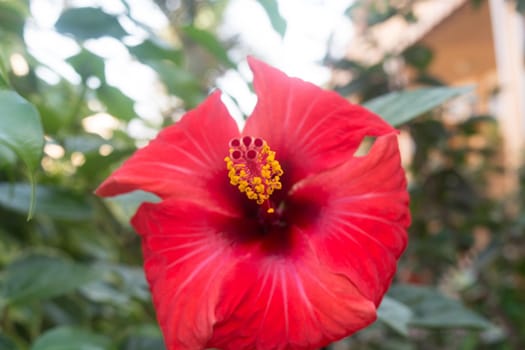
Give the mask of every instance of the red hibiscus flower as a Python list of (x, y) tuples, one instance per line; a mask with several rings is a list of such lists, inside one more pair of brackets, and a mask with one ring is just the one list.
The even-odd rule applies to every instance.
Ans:
[[(180, 121), (162, 131), (149, 145), (138, 151), (106, 180), (97, 190), (98, 195), (111, 196), (139, 189), (157, 194), (163, 200), (158, 204), (144, 203), (131, 221), (142, 239), (146, 276), (151, 288), (158, 319), (169, 350), (214, 348), (238, 350), (316, 349), (359, 330), (376, 320), (376, 310), (394, 275), (397, 261), (407, 243), (406, 229), (410, 222), (405, 177), (401, 167), (395, 129), (364, 108), (349, 103), (338, 95), (291, 77), (255, 59), (249, 59), (259, 103), (241, 133), (221, 102), (219, 92), (214, 93), (196, 109), (187, 113)], [(377, 137), (367, 155), (359, 157), (353, 155), (365, 136)]]

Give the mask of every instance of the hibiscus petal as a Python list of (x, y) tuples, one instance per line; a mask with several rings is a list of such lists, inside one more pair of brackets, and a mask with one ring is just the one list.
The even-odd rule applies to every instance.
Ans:
[(312, 84), (296, 78), (290, 78), (280, 71), (253, 58), (249, 58), (249, 63), (254, 75), (254, 86), (259, 100), (252, 115), (247, 121), (243, 134), (261, 137), (265, 139), (276, 155), (284, 170), (290, 184), (310, 174), (337, 166), (352, 156), (365, 136), (378, 136), (393, 132), (393, 128), (376, 115), (360, 106), (352, 104), (334, 92), (324, 90)]
[(157, 204), (146, 203), (141, 206), (132, 220), (133, 225), (142, 237), (145, 273), (150, 286), (159, 324), (163, 332), (167, 348), (171, 350), (188, 350), (203, 349), (212, 335), (215, 319), (215, 309), (220, 299), (220, 292), (223, 279), (235, 263), (226, 240), (222, 239), (222, 233), (229, 230), (228, 225), (231, 218), (210, 210), (201, 204), (172, 200), (167, 200)]
[[(262, 350), (276, 350), (281, 349), (298, 350), (317, 349), (354, 332), (370, 324), (376, 317), (376, 309), (373, 303), (363, 297), (352, 283), (343, 275), (332, 273), (322, 265), (309, 247), (296, 242), (288, 253), (282, 256), (253, 251), (251, 258), (241, 261), (225, 281), (220, 305), (217, 310), (218, 321), (214, 328), (214, 336), (208, 345), (225, 350), (247, 349)], [(293, 229), (289, 234), (306, 243), (301, 232)]]
[(230, 139), (239, 135), (237, 126), (220, 100), (220, 92), (218, 91), (208, 97), (200, 106), (184, 115), (180, 121), (165, 129), (145, 147), (139, 150), (99, 186), (95, 193), (101, 196), (112, 196), (139, 189), (156, 194), (162, 198), (209, 196), (211, 192), (216, 198), (221, 196), (226, 197), (231, 193), (224, 161), (224, 157), (228, 154), (228, 144)]
[(318, 207), (316, 219), (303, 231), (310, 237), (312, 246), (320, 260), (329, 267), (333, 273), (339, 273), (347, 277), (359, 290), (362, 295), (378, 306), (390, 283), (396, 269), (396, 261), (404, 250), (407, 243), (406, 229), (410, 222), (405, 176), (401, 166), (396, 136), (392, 134), (378, 138), (369, 153), (363, 157), (354, 158), (339, 167), (310, 177), (298, 183), (291, 193), (291, 202)]
[(165, 338), (168, 350), (200, 349), (214, 347), (226, 350), (248, 349), (261, 350), (274, 350), (283, 349), (298, 350), (317, 349), (369, 325), (376, 317), (376, 306), (362, 295), (358, 289), (345, 275), (333, 272), (318, 259), (310, 245), (309, 237), (296, 226), (285, 232), (290, 238), (288, 243), (274, 242), (276, 237), (250, 235), (250, 224), (244, 225), (242, 219), (209, 209), (208, 202), (193, 203), (172, 198), (156, 204), (143, 204), (131, 222), (142, 237), (146, 276), (151, 289), (158, 320)]

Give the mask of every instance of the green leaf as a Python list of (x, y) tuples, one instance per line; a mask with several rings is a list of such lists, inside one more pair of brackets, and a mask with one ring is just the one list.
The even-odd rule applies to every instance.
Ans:
[(166, 349), (161, 332), (156, 325), (147, 324), (141, 325), (130, 330), (130, 334), (124, 341), (121, 347), (122, 350), (148, 350), (153, 349), (158, 350), (162, 350)]
[(87, 50), (82, 49), (82, 51), (75, 55), (68, 58), (66, 61), (67, 62), (72, 65), (75, 70), (81, 77), (84, 83), (89, 77), (94, 76), (98, 78), (103, 82), (105, 81), (105, 62), (103, 58)]
[(140, 335), (134, 335), (127, 338), (123, 346), (122, 350), (148, 350), (153, 349), (158, 350), (162, 350), (166, 349), (165, 344), (164, 346), (164, 341), (161, 335), (156, 337)]
[(108, 144), (108, 140), (106, 140), (97, 134), (85, 133), (81, 134), (77, 134), (66, 136), (63, 141), (63, 144), (67, 152), (80, 152), (84, 154), (95, 152), (98, 153), (98, 149), (104, 144)]
[(123, 158), (129, 157), (137, 149), (134, 147), (123, 149), (116, 149), (112, 151), (108, 156), (104, 156), (96, 152), (85, 153), (85, 163), (77, 170), (77, 174), (86, 177), (90, 179), (96, 179), (96, 182), (102, 181), (105, 177), (109, 175), (110, 168), (118, 162), (121, 162)]
[(34, 182), (34, 173), (38, 166), (43, 153), (44, 139), (43, 129), (38, 111), (34, 106), (15, 92), (7, 90), (0, 90), (0, 145), (8, 148), (18, 156), (23, 161), (27, 168), (31, 185), (30, 199), (23, 211), (28, 213), (28, 218), (31, 218), (33, 212), (35, 183)]
[(229, 67), (235, 67), (235, 65), (230, 59), (227, 53), (225, 46), (219, 41), (215, 35), (208, 31), (197, 28), (193, 26), (188, 26), (181, 28), (187, 37), (204, 48), (218, 60), (224, 64)]
[(278, 4), (276, 0), (256, 0), (264, 9), (269, 19), (274, 30), (282, 37), (284, 37), (287, 28), (287, 24), (285, 20), (281, 15), (279, 11)]
[(127, 35), (127, 33), (120, 24), (118, 20), (115, 16), (103, 12), (100, 8), (91, 7), (67, 8), (61, 15), (55, 24), (55, 28), (60, 32), (71, 35), (80, 41), (99, 38), (105, 36), (109, 36), (120, 39)]
[(27, 4), (22, 1), (1, 0), (0, 3), (0, 32), (3, 31), (15, 34), (21, 38), (23, 37), (23, 31), (26, 17), (29, 12)]
[(106, 198), (104, 200), (109, 206), (110, 209), (113, 213), (117, 219), (124, 223), (129, 222), (131, 218), (136, 212), (138, 208), (141, 204), (145, 202), (149, 202), (156, 203), (160, 201), (158, 197), (153, 194), (138, 190), (130, 193), (120, 195), (112, 197)]
[(408, 325), (413, 315), (413, 314), (409, 307), (398, 301), (392, 298), (385, 296), (377, 312), (379, 321), (380, 320), (396, 331), (402, 335), (407, 336), (408, 334)]
[(128, 305), (133, 298), (141, 301), (150, 302), (151, 298), (148, 285), (145, 278), (143, 269), (140, 267), (107, 263), (99, 263), (92, 266), (99, 271), (104, 271), (106, 277), (104, 281), (96, 281), (82, 287), (80, 290), (83, 296), (92, 301), (99, 303), (107, 303), (113, 305)]
[(24, 257), (12, 263), (6, 267), (1, 293), (2, 298), (9, 304), (17, 304), (46, 299), (68, 293), (96, 279), (98, 274), (97, 271), (88, 266), (79, 264), (62, 258), (42, 255), (33, 254)]
[(393, 126), (398, 126), (411, 120), (418, 116), (423, 114), (437, 107), (449, 99), (468, 92), (472, 90), (471, 86), (465, 87), (451, 87), (423, 88), (411, 91), (393, 92), (376, 98), (366, 102), (363, 106), (378, 114)]
[(134, 110), (134, 105), (135, 101), (126, 95), (119, 89), (115, 87), (106, 84), (102, 84), (96, 91), (98, 99), (106, 106), (108, 113), (119, 119), (123, 120), (128, 121), (137, 116)]
[(123, 293), (130, 297), (149, 302), (151, 300), (151, 296), (147, 281), (144, 274), (144, 270), (140, 267), (136, 267), (127, 265), (119, 264), (121, 265), (109, 265), (107, 269), (113, 271), (117, 275), (119, 280), (119, 284), (121, 288)]
[(428, 68), (428, 67), (432, 61), (433, 57), (433, 52), (429, 48), (425, 46), (420, 44), (416, 44), (406, 49), (403, 53), (403, 57), (406, 63), (420, 71), (423, 71)]
[(9, 338), (4, 335), (0, 334), (0, 350), (16, 350), (20, 348)]
[(101, 350), (108, 350), (111, 345), (110, 339), (102, 335), (96, 334), (84, 329), (70, 327), (66, 326), (52, 329), (46, 332), (36, 340), (31, 349), (32, 350)]
[(7, 78), (6, 79), (7, 75), (6, 72), (5, 74), (1, 66), (2, 64), (0, 61), (0, 89), (5, 89), (9, 88), (9, 82)]
[(413, 311), (413, 316), (410, 321), (410, 325), (414, 327), (425, 328), (439, 328), (443, 329), (458, 328), (479, 329), (481, 330), (493, 327), (493, 325), (481, 316), (466, 308), (458, 301), (447, 297), (435, 290), (427, 287), (406, 285), (394, 285), (389, 292), (389, 296), (409, 307)]
[[(6, 49), (0, 49), (0, 89), (10, 89), (9, 72), (8, 66), (10, 65), (8, 57), (8, 53)], [(1, 34), (1, 29), (0, 32)]]
[(42, 121), (45, 134), (56, 136), (67, 134), (73, 130), (77, 130), (79, 123), (78, 118), (83, 115), (87, 114), (86, 88), (77, 84), (72, 84), (62, 78), (56, 85), (46, 84), (43, 80), (39, 80), (39, 86), (38, 91), (33, 102), (39, 111)]
[(12, 167), (16, 162), (16, 154), (9, 148), (1, 144), (0, 145), (0, 169), (2, 169), (8, 167)]
[(15, 92), (7, 90), (0, 90), (0, 144), (6, 146), (14, 152), (25, 164), (32, 174), (37, 168), (42, 156), (44, 141), (44, 136), (39, 114), (34, 106)]
[(104, 281), (95, 281), (81, 288), (82, 295), (91, 301), (95, 302), (99, 304), (106, 303), (110, 304), (114, 306), (119, 305), (124, 305), (129, 304), (130, 298), (126, 294), (121, 292), (110, 284)]
[(129, 52), (142, 62), (147, 62), (153, 60), (168, 60), (173, 62), (176, 64), (182, 64), (182, 52), (173, 48), (162, 42), (153, 38), (144, 41), (140, 44), (135, 46), (128, 46)]
[(150, 62), (149, 64), (157, 73), (166, 86), (169, 92), (181, 98), (186, 104), (188, 108), (192, 108), (202, 101), (205, 97), (199, 84), (199, 81), (188, 71), (179, 67), (172, 63), (167, 61), (160, 61), (156, 62)]
[[(57, 219), (76, 221), (79, 220), (88, 220), (92, 218), (93, 213), (92, 208), (87, 201), (85, 197), (74, 194), (66, 190), (51, 186), (40, 185), (36, 187), (36, 202), (35, 211), (37, 214), (46, 215), (52, 218)], [(30, 185), (25, 183), (0, 183), (0, 205), (11, 210), (22, 213), (26, 211), (31, 199), (32, 193), (32, 189)]]

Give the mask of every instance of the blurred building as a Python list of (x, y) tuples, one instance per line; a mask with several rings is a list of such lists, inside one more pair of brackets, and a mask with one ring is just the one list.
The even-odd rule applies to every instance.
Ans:
[[(395, 16), (366, 30), (366, 36), (358, 36), (349, 49), (347, 58), (370, 64), (376, 63), (389, 54), (399, 54), (414, 44), (422, 44), (432, 50), (433, 58), (428, 68), (429, 73), (449, 85), (475, 84), (477, 91), (475, 101), (472, 105), (472, 113), (493, 115), (498, 119), (504, 143), (504, 162), (508, 170), (504, 185), (505, 192), (510, 191), (517, 185), (517, 169), (523, 161), (523, 147), (525, 143), (525, 52), (524, 48), (525, 36), (525, 28), (523, 18), (516, 10), (514, 1), (506, 0), (421, 0), (414, 5), (413, 11), (417, 21), (412, 23), (406, 21), (400, 16)], [(406, 69), (403, 74), (410, 75), (410, 71)]]

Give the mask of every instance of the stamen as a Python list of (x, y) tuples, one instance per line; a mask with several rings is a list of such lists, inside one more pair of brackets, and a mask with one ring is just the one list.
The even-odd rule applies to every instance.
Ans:
[(275, 152), (271, 151), (266, 142), (260, 138), (254, 138), (250, 136), (245, 136), (241, 139), (232, 139), (229, 144), (230, 147), (229, 152), (230, 156), (224, 159), (229, 170), (228, 175), (231, 184), (238, 187), (239, 191), (245, 193), (248, 198), (254, 200), (260, 205), (266, 203), (268, 213), (272, 213), (276, 210), (269, 204), (269, 199), (274, 191), (283, 188), (279, 178), (283, 175), (283, 171), (279, 163), (275, 158)]

